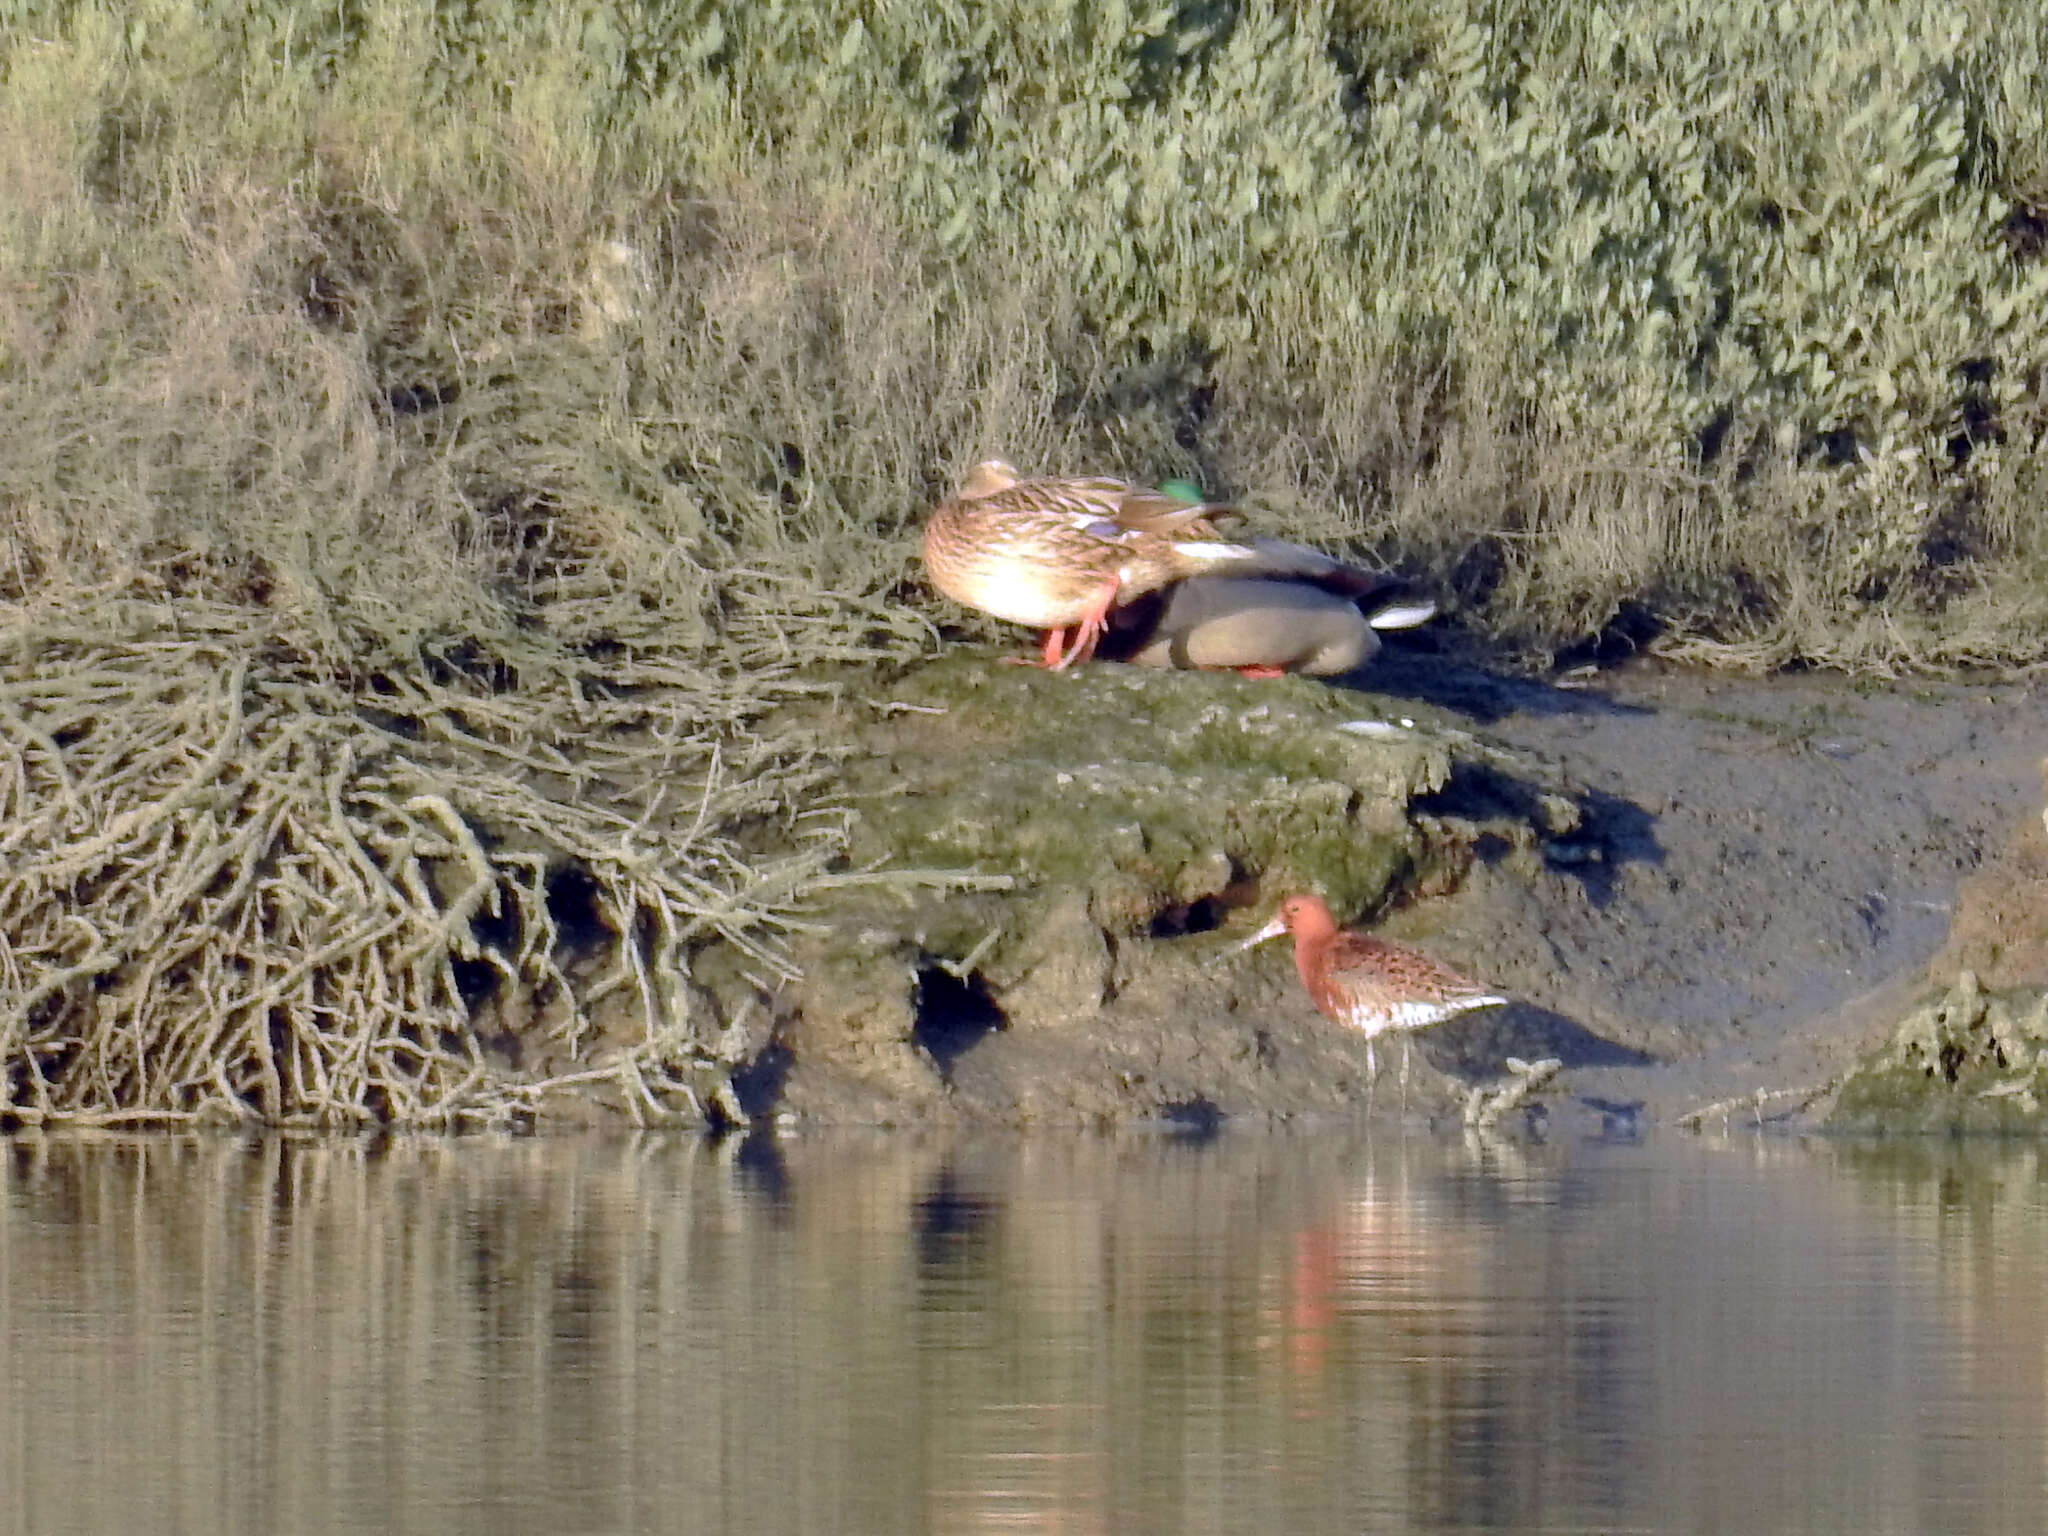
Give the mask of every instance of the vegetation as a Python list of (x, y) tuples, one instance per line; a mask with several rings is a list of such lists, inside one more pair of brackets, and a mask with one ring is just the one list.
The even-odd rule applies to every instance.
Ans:
[(1945, 990), (1922, 998), (1895, 1030), (1891, 1039), (1859, 1060), (1845, 1078), (1830, 1110), (1829, 1125), (1852, 1131), (1976, 1133), (1989, 1132), (2037, 1133), (2042, 1125), (2043, 1094), (2048, 1091), (2048, 996), (2036, 987), (1988, 993), (1967, 969)]
[[(636, 1001), (610, 1038), (628, 1101), (695, 1106), (719, 1079), (723, 1033), (678, 978), (713, 936), (767, 973), (848, 844), (818, 743), (775, 713), (828, 663), (873, 664), (927, 653), (941, 610), (909, 579), (922, 509), (974, 457), (1191, 477), (1245, 499), (1273, 527), (1408, 569), (1504, 651), (1538, 659), (1609, 635), (1738, 664), (2033, 667), (2048, 659), (2048, 521), (2040, 518), (2048, 329), (2048, 47), (2022, 7), (1912, 0), (1815, 9), (1727, 0), (1076, 3), (382, 0), (0, 0), (0, 1024), (0, 1101), (27, 1115), (252, 1113), (287, 1121), (501, 1114), (591, 1060), (590, 970)], [(548, 1051), (494, 1063), (474, 1018), (484, 996), (523, 996), (552, 1021)]]

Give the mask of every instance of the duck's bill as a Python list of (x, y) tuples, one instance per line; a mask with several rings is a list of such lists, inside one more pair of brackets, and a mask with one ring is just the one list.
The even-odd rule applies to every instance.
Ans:
[(1368, 622), (1374, 630), (1396, 630), (1414, 627), (1430, 620), (1436, 613), (1436, 604), (1429, 600), (1391, 604), (1369, 614)]

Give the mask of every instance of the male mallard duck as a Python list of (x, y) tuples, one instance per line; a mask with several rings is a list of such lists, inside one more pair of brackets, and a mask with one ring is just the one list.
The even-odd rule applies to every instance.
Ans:
[(1102, 653), (1115, 659), (1145, 666), (1236, 670), (1254, 678), (1294, 672), (1318, 677), (1346, 673), (1370, 661), (1380, 648), (1377, 631), (1411, 627), (1432, 618), (1436, 607), (1427, 599), (1405, 599), (1401, 580), (1342, 565), (1340, 577), (1326, 584), (1311, 570), (1270, 570), (1282, 562), (1266, 559), (1275, 541), (1251, 540), (1261, 557), (1242, 568), (1252, 574), (1193, 577), (1119, 608), (1113, 613)]
[[(1110, 477), (1023, 476), (1000, 459), (974, 465), (957, 493), (936, 507), (923, 532), (923, 559), (933, 585), (948, 597), (999, 618), (1047, 630), (1039, 665), (1060, 671), (1091, 654), (1113, 605), (1186, 577), (1258, 558), (1252, 547), (1223, 541), (1211, 521), (1234, 509), (1181, 499)], [(1074, 629), (1073, 647), (1062, 652), (1067, 628)]]
[[(1116, 609), (1104, 652), (1119, 660), (1147, 666), (1236, 670), (1249, 677), (1272, 677), (1294, 672), (1322, 677), (1348, 672), (1370, 660), (1380, 649), (1377, 631), (1414, 627), (1435, 616), (1434, 602), (1406, 597), (1406, 583), (1392, 574), (1370, 571), (1300, 545), (1266, 538), (1251, 538), (1256, 558), (1222, 575), (1193, 577)], [(1190, 480), (1163, 481), (1161, 492), (1188, 504), (1203, 501), (1203, 491)]]

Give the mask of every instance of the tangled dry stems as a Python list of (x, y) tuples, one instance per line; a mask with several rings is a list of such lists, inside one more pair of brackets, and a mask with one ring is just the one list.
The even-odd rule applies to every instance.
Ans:
[[(501, 696), (467, 678), (388, 677), (358, 691), (237, 609), (186, 604), (127, 614), (133, 640), (82, 627), (23, 626), (0, 638), (0, 1111), (17, 1122), (129, 1123), (256, 1119), (275, 1125), (448, 1124), (514, 1119), (566, 1083), (606, 1079), (636, 1119), (735, 1113), (727, 1077), (747, 1048), (688, 983), (691, 953), (714, 940), (733, 946), (768, 984), (789, 972), (779, 939), (803, 923), (798, 905), (861, 873), (833, 873), (843, 822), (829, 809), (792, 813), (825, 771), (806, 743), (751, 733), (764, 701), (802, 688), (789, 677), (720, 684), (713, 675), (615, 663), (603, 688), (540, 685)], [(480, 1024), (493, 998), (533, 1027), (511, 1052)], [(738, 830), (772, 823), (781, 851), (739, 845)], [(563, 901), (564, 880), (587, 894), (587, 909)]]

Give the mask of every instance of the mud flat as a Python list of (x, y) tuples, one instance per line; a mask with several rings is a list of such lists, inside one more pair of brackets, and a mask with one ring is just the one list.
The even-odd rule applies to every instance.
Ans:
[[(773, 1002), (774, 1029), (741, 1089), (755, 1111), (823, 1122), (988, 1119), (1027, 1124), (1153, 1119), (1171, 1125), (1391, 1112), (1450, 1119), (1511, 1078), (1506, 1062), (1556, 1058), (1563, 1070), (1513, 1111), (1512, 1122), (1624, 1133), (1652, 1124), (1757, 1120), (1792, 1127), (1834, 1121), (1857, 1129), (2032, 1128), (2030, 1030), (2048, 953), (2027, 896), (2048, 888), (2040, 761), (2048, 739), (2048, 697), (2036, 683), (1871, 683), (1813, 674), (1753, 679), (1639, 662), (1557, 683), (1512, 679), (1413, 649), (1388, 651), (1350, 687), (1150, 673), (1106, 665), (1056, 678), (956, 655), (835, 703), (868, 857), (979, 870), (985, 886), (836, 908), (805, 951), (806, 978)], [(1313, 1013), (1280, 946), (1241, 957), (1231, 947), (1284, 891), (1303, 884), (1512, 992), (1514, 1005), (1443, 1025), (1420, 1038), (1406, 1102), (1366, 1081), (1359, 1042)], [(1942, 1029), (1977, 1031), (1944, 1053)]]

